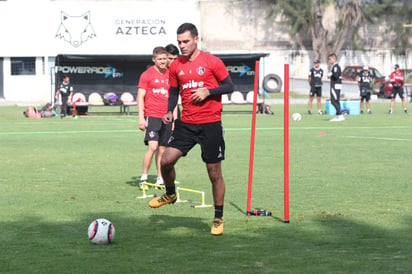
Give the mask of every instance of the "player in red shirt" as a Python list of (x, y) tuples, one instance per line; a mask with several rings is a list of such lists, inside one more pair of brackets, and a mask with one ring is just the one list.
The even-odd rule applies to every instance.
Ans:
[(167, 50), (163, 47), (156, 47), (153, 51), (153, 60), (154, 64), (141, 74), (138, 85), (138, 113), (139, 117), (138, 124), (139, 129), (145, 132), (144, 142), (148, 147), (143, 159), (143, 163), (142, 174), (140, 180), (140, 187), (143, 188), (142, 184), (148, 180), (148, 172), (150, 168), (154, 153), (155, 155), (157, 170), (157, 176), (156, 185), (163, 185), (163, 180), (161, 175), (160, 160), (162, 155), (165, 150), (168, 139), (170, 138), (172, 125), (163, 123), (162, 119), (167, 111), (169, 92), (169, 72), (167, 68)]
[(169, 74), (170, 91), (169, 96), (168, 111), (162, 120), (166, 123), (173, 123), (173, 117), (172, 112), (177, 103), (179, 92), (182, 100), (182, 118), (175, 121), (175, 128), (161, 161), (161, 170), (167, 192), (160, 197), (152, 199), (149, 203), (149, 207), (156, 208), (168, 204), (174, 203), (177, 199), (175, 191), (175, 179), (176, 175), (174, 167), (179, 158), (186, 155), (196, 144), (200, 144), (202, 160), (206, 163), (207, 170), (212, 186), (215, 211), (211, 234), (217, 236), (222, 234), (224, 226), (223, 215), (223, 209), (225, 190), (225, 185), (221, 168), (221, 161), (224, 160), (225, 144), (223, 136), (223, 128), (221, 122), (221, 113), (222, 109), (221, 94), (233, 92), (234, 86), (230, 76), (222, 60), (198, 49), (199, 36), (196, 26), (190, 23), (184, 23), (177, 30), (177, 41), (182, 55), (171, 64)]
[(402, 71), (400, 69), (398, 64), (396, 64), (395, 67), (395, 71), (392, 72), (390, 76), (390, 81), (393, 87), (391, 91), (391, 98), (389, 114), (393, 114), (393, 109), (396, 96), (398, 94), (402, 101), (402, 105), (405, 113), (407, 113), (407, 109), (405, 100), (404, 95), (404, 91), (403, 87), (404, 81), (404, 75)]

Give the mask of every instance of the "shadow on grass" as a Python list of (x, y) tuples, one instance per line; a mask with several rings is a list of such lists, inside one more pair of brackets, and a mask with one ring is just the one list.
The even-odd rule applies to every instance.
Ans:
[[(126, 181), (125, 183), (131, 186), (138, 187), (140, 182), (140, 176), (133, 176), (130, 181)], [(152, 183), (156, 183), (157, 176), (152, 175), (148, 175), (148, 181), (146, 182)]]
[(137, 211), (135, 216), (126, 216), (113, 212), (101, 212), (92, 214), (96, 216), (103, 216), (114, 223), (116, 230), (116, 236), (113, 244), (100, 246), (91, 244), (87, 238), (87, 227), (92, 220), (91, 216), (81, 216), (75, 221), (56, 221), (25, 216), (16, 222), (0, 222), (2, 228), (0, 258), (2, 273), (92, 273), (165, 273), (213, 272), (218, 273), (250, 273), (277, 272), (300, 273), (304, 272), (317, 273), (374, 273), (395, 272), (410, 273), (412, 269), (410, 259), (412, 255), (411, 244), (412, 221), (411, 217), (402, 220), (402, 225), (397, 224), (397, 229), (387, 230), (348, 219), (343, 216), (321, 215), (309, 222), (284, 225), (261, 219), (244, 218), (229, 220), (225, 223), (225, 234), (220, 237), (210, 236), (210, 220), (192, 216), (174, 216), (173, 209), (161, 210), (145, 211), (146, 216)]

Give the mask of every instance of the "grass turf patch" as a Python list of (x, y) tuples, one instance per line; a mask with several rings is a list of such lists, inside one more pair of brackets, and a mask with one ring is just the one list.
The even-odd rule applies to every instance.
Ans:
[[(393, 115), (386, 114), (389, 104), (372, 104), (373, 115), (347, 116), (344, 123), (329, 123), (331, 116), (305, 115), (306, 105), (291, 105), (290, 113), (299, 112), (304, 115), (300, 122), (290, 122), (290, 224), (283, 224), (283, 110), (281, 105), (271, 106), (276, 115), (257, 115), (252, 196), (252, 207), (265, 208), (273, 213), (272, 217), (249, 217), (245, 215), (249, 161), (251, 114), (247, 109), (236, 114), (236, 105), (223, 114), (226, 144), (226, 159), (223, 163), (223, 172), (227, 187), (225, 202), (225, 231), (222, 237), (210, 237), (213, 208), (194, 209), (190, 206), (200, 203), (200, 195), (181, 193), (186, 202), (151, 210), (147, 205), (149, 199), (136, 199), (142, 194), (137, 186), (144, 150), (143, 133), (137, 129), (137, 115), (127, 116), (118, 113), (83, 116), (76, 120), (71, 118), (30, 120), (22, 116), (23, 107), (0, 107), (0, 164), (1, 174), (0, 211), (1, 234), (0, 267), (2, 273), (131, 273), (185, 273), (202, 272), (225, 273), (303, 273), (342, 273), (411, 272), (412, 215), (410, 178), (409, 173), (411, 167), (409, 147), (412, 141), (411, 115), (404, 115), (398, 104)], [(181, 159), (176, 166), (177, 179), (183, 187), (205, 191), (207, 205), (212, 203), (211, 188), (204, 165), (201, 161), (199, 148), (195, 147), (187, 157)], [(102, 246), (92, 245), (87, 238), (87, 227), (92, 220), (100, 217), (110, 219), (116, 227), (116, 238), (113, 244)], [(151, 171), (152, 178), (156, 175), (153, 164)], [(147, 192), (161, 194), (160, 190), (151, 190)]]

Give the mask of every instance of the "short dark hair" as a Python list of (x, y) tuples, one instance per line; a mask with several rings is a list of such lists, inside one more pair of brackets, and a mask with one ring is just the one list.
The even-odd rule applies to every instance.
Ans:
[(183, 24), (179, 26), (177, 30), (177, 34), (182, 34), (187, 31), (190, 31), (192, 37), (197, 37), (198, 35), (198, 31), (195, 25), (191, 23), (183, 23)]
[(165, 48), (168, 53), (174, 55), (179, 55), (179, 49), (173, 44), (168, 44)]
[(332, 57), (337, 58), (337, 55), (334, 53), (332, 53), (328, 55), (328, 57)]
[(153, 50), (153, 57), (155, 57), (160, 54), (167, 54), (167, 52), (165, 48), (160, 46), (159, 47), (155, 47)]

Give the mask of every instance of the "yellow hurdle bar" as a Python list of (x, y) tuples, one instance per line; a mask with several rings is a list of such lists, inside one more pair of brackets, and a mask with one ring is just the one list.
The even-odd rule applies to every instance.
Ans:
[(164, 185), (158, 185), (151, 183), (144, 182), (142, 185), (143, 185), (143, 188), (141, 188), (142, 192), (142, 196), (135, 197), (139, 199), (143, 199), (152, 197), (156, 197), (156, 195), (147, 195), (146, 192), (147, 189), (148, 191), (148, 188), (146, 189), (145, 185), (146, 186), (160, 189), (164, 189), (165, 188)]
[(180, 191), (184, 191), (199, 194), (201, 194), (201, 204), (199, 205), (195, 205), (191, 207), (198, 208), (205, 208), (212, 207), (212, 205), (209, 205), (205, 204), (205, 193), (202, 191), (200, 191), (192, 189), (177, 187), (176, 186), (176, 191), (178, 198), (179, 201), (180, 197)]
[[(188, 188), (176, 187), (176, 194), (177, 198), (176, 202), (179, 203), (183, 202), (187, 202), (187, 200), (183, 200), (179, 198), (181, 198), (180, 191), (188, 192), (198, 194), (202, 195), (201, 196), (201, 204), (192, 206), (192, 207), (197, 208), (205, 208), (212, 207), (212, 205), (209, 205), (205, 204), (205, 192)], [(142, 190), (142, 196), (139, 196), (135, 198), (143, 199), (152, 197), (156, 197), (156, 195), (147, 195), (146, 192), (149, 188), (144, 187), (140, 189)], [(144, 182), (142, 185), (145, 186), (160, 189), (165, 189), (165, 185), (157, 185), (153, 183)]]

